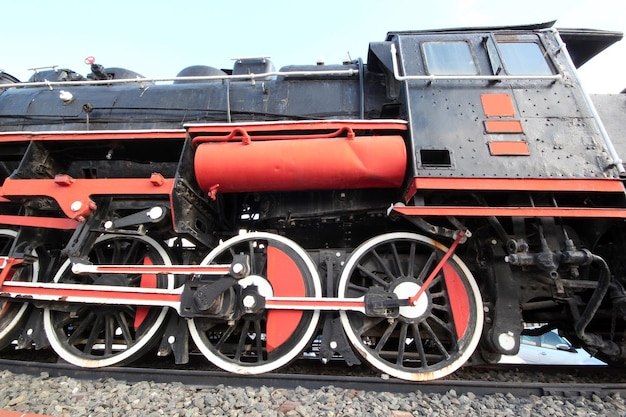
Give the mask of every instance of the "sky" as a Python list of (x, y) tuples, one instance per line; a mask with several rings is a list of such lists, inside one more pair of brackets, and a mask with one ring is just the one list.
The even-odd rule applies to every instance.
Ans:
[[(532, 24), (557, 20), (556, 28), (584, 28), (626, 32), (626, 21), (617, 0), (526, 0), (518, 2), (503, 0), (317, 0), (305, 2), (282, 0), (257, 1), (233, 0), (218, 2), (210, 0), (180, 0), (172, 1), (150, 0), (109, 0), (102, 2), (60, 2), (56, 0), (30, 0), (22, 4), (12, 3), (11, 10), (3, 7), (1, 29), (0, 69), (25, 82), (32, 73), (31, 68), (57, 65), (85, 75), (90, 72), (84, 61), (87, 56), (94, 56), (97, 63), (107, 67), (123, 67), (151, 78), (172, 77), (186, 66), (202, 64), (220, 68), (232, 68), (232, 58), (269, 56), (277, 67), (295, 64), (314, 64), (320, 56), (329, 64), (340, 63), (348, 53), (353, 60), (361, 56), (366, 61), (369, 42), (383, 41), (389, 31)], [(612, 46), (579, 69), (580, 80), (590, 93), (617, 93), (626, 88), (626, 39)]]

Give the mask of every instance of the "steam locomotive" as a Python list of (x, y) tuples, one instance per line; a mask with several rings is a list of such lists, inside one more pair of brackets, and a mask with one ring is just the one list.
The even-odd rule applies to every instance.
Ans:
[[(276, 70), (268, 57), (240, 58), (229, 71), (202, 65), (185, 68), (173, 79), (149, 79), (124, 68), (106, 68), (88, 57), (91, 72), (86, 77), (66, 68), (41, 69), (26, 83), (0, 71), (0, 248), (0, 345), (3, 349), (52, 348), (61, 359), (80, 367), (125, 365), (145, 355), (171, 356), (180, 365), (197, 351), (219, 368), (242, 375), (275, 371), (307, 353), (325, 363), (340, 358), (350, 365), (364, 361), (385, 374), (416, 382), (444, 377), (468, 362), (491, 361), (518, 351), (526, 323), (538, 323), (535, 334), (556, 329), (597, 358), (618, 367), (626, 364), (626, 205), (620, 128), (612, 143), (606, 128), (624, 115), (602, 118), (577, 78), (575, 69), (621, 38), (622, 33), (594, 30), (556, 30), (551, 23), (528, 26), (390, 32), (384, 41), (370, 43), (366, 61), (347, 59), (342, 64), (292, 65)], [(619, 109), (613, 102), (602, 108)]]

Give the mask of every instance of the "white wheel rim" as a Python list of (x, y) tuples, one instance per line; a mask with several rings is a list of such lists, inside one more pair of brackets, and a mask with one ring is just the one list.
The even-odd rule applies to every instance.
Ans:
[[(64, 360), (74, 365), (85, 368), (94, 368), (110, 366), (117, 364), (130, 358), (151, 342), (156, 333), (161, 327), (165, 319), (168, 312), (169, 307), (163, 307), (160, 312), (151, 328), (129, 349), (123, 350), (108, 357), (100, 359), (89, 359), (80, 357), (67, 350), (65, 346), (59, 338), (52, 321), (52, 311), (48, 308), (44, 308), (44, 328), (49, 342), (54, 351)], [(153, 249), (159, 254), (164, 265), (172, 265), (171, 259), (163, 247), (155, 240), (147, 236), (134, 236), (137, 238), (150, 244)], [(53, 281), (57, 283), (67, 269), (71, 267), (71, 262), (68, 258), (54, 276)], [(125, 235), (101, 235), (96, 239), (95, 244), (96, 244), (119, 237), (129, 238)], [(167, 275), (167, 288), (172, 289), (174, 285), (174, 277), (171, 275)]]
[[(6, 301), (4, 302), (17, 303), (21, 303), (21, 306), (9, 324), (4, 328), (0, 330), (0, 341), (12, 334), (13, 330), (14, 331), (29, 307), (29, 303), (25, 302), (15, 301)], [(38, 280), (39, 266), (39, 262), (35, 261), (32, 265), (32, 278), (31, 282), (35, 282)], [(0, 229), (0, 236), (8, 236), (14, 238), (17, 236), (17, 231), (10, 229)], [(34, 250), (31, 255), (36, 256), (36, 252)], [(1, 305), (3, 308), (4, 304)]]
[[(414, 381), (424, 381), (437, 379), (450, 374), (467, 362), (478, 345), (482, 331), (484, 315), (482, 307), (482, 299), (477, 285), (469, 269), (458, 256), (454, 255), (447, 262), (454, 262), (464, 275), (471, 289), (472, 294), (468, 294), (468, 297), (472, 296), (476, 307), (475, 311), (476, 315), (475, 328), (464, 350), (458, 358), (445, 367), (424, 373), (403, 371), (390, 366), (363, 346), (360, 338), (353, 330), (347, 312), (341, 310), (340, 315), (342, 324), (351, 343), (368, 362), (379, 370), (389, 375), (402, 379)], [(339, 283), (338, 297), (346, 297), (347, 282), (352, 274), (352, 269), (362, 256), (375, 246), (386, 241), (399, 240), (414, 240), (444, 251), (449, 249), (434, 240), (424, 236), (412, 233), (397, 232), (377, 236), (363, 243), (352, 253), (343, 270)]]
[[(312, 315), (310, 322), (302, 338), (285, 354), (275, 360), (259, 365), (239, 365), (227, 360), (223, 356), (215, 354), (204, 342), (200, 332), (193, 319), (187, 320), (190, 333), (198, 349), (208, 358), (210, 362), (224, 370), (239, 374), (257, 374), (266, 373), (277, 369), (291, 362), (306, 346), (315, 332), (321, 311), (315, 310)], [(314, 264), (306, 252), (294, 242), (281, 236), (263, 232), (254, 232), (233, 237), (217, 247), (207, 255), (201, 264), (208, 265), (226, 248), (248, 240), (274, 240), (285, 245), (294, 251), (305, 263), (312, 276), (315, 297), (321, 297), (321, 283)]]

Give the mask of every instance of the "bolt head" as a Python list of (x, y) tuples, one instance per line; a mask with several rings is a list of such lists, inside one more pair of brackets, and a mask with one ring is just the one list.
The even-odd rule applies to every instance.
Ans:
[(152, 220), (155, 220), (159, 218), (163, 215), (163, 208), (159, 206), (155, 206), (157, 207), (153, 207), (148, 213), (148, 217)]
[(254, 297), (250, 295), (248, 295), (243, 298), (243, 303), (244, 307), (249, 309), (255, 306), (256, 302)]
[(240, 263), (236, 263), (232, 265), (232, 269), (233, 273), (238, 274), (239, 274), (244, 270), (244, 266)]
[(515, 346), (516, 343), (513, 332), (507, 332), (505, 333), (501, 333), (498, 337), (498, 342), (501, 348), (505, 350), (506, 351), (511, 351)]

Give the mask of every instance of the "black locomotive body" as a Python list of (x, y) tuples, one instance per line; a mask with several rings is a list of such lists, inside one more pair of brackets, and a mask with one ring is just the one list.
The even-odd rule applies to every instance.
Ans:
[[(496, 360), (500, 355), (517, 354), (525, 322), (542, 325), (533, 332), (559, 331), (593, 355), (617, 367), (626, 364), (626, 268), (624, 264), (626, 203), (624, 196), (621, 137), (612, 142), (592, 102), (576, 78), (576, 68), (619, 39), (621, 33), (584, 30), (557, 30), (547, 25), (389, 33), (385, 41), (370, 44), (366, 64), (360, 59), (337, 65), (287, 66), (276, 71), (268, 58), (239, 58), (231, 71), (194, 65), (170, 80), (148, 79), (126, 69), (101, 67), (90, 58), (91, 73), (85, 77), (70, 70), (53, 69), (37, 73), (26, 84), (0, 72), (0, 149), (3, 182), (0, 191), (1, 286), (0, 345), (6, 349), (51, 347), (60, 357), (77, 366), (97, 367), (128, 363), (154, 350), (183, 364), (196, 348), (215, 365), (238, 374), (272, 372), (306, 353), (325, 362), (338, 357), (353, 365), (363, 359), (383, 373), (418, 382), (445, 376), (471, 360)], [(623, 115), (611, 113), (611, 124)]]

